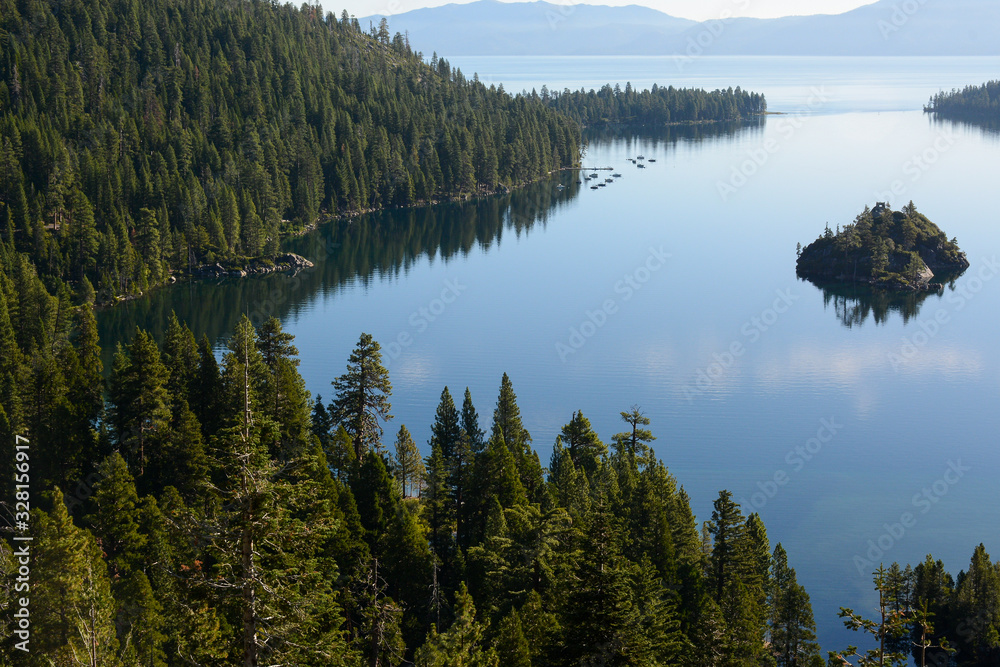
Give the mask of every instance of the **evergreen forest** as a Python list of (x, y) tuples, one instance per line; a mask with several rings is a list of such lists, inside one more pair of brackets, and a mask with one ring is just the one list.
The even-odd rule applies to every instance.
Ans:
[(767, 109), (762, 96), (738, 90), (712, 92), (654, 87), (652, 91), (612, 90), (514, 95), (467, 77), (445, 59), (413, 52), (403, 34), (390, 35), (385, 23), (366, 32), (345, 12), (338, 18), (315, 5), (292, 6), (252, 0), (219, 3), (206, 0), (0, 0), (0, 238), (31, 259), (52, 294), (65, 282), (83, 300), (112, 301), (117, 297), (139, 294), (199, 266), (218, 263), (237, 271), (252, 261), (274, 259), (281, 238), (332, 217), (504, 191), (580, 163), (580, 124), (704, 122), (748, 118)]
[[(764, 96), (737, 88), (711, 92), (662, 86), (512, 94), (411, 48), (406, 35), (390, 35), (385, 22), (366, 31), (348, 14), (258, 0), (0, 0), (0, 514), (0, 665), (120, 667), (229, 666), (460, 667), (805, 667), (908, 664), (965, 667), (1000, 664), (1000, 569), (981, 545), (957, 577), (931, 556), (914, 567), (870, 562), (878, 613), (841, 609), (845, 626), (866, 635), (857, 646), (821, 652), (810, 600), (783, 545), (771, 541), (763, 521), (721, 490), (708, 517), (696, 520), (687, 491), (653, 449), (671, 425), (651, 423), (639, 406), (607, 405), (621, 432), (598, 434), (582, 411), (568, 414), (545, 462), (525, 425), (512, 378), (502, 375), (495, 398), (443, 386), (426, 443), (392, 417), (393, 385), (379, 343), (364, 333), (323, 397), (307, 392), (294, 339), (267, 309), (225, 322), (225, 344), (217, 347), (164, 308), (162, 328), (132, 331), (102, 350), (94, 308), (143, 293), (209, 263), (236, 268), (277, 256), (281, 239), (335, 218), (397, 207), (415, 208), (392, 225), (342, 224), (322, 251), (339, 254), (326, 270), (366, 279), (378, 268), (399, 272), (416, 255), (444, 246), (443, 257), (499, 240), (504, 230), (471, 207), (457, 213), (416, 206), (480, 196), (482, 211), (505, 210), (510, 234), (525, 232), (573, 194), (526, 188), (557, 170), (581, 167), (583, 128), (696, 124), (743, 123), (768, 113)], [(870, 210), (806, 248), (799, 265), (878, 282), (915, 282), (925, 270), (967, 263), (962, 252), (911, 204), (902, 211)], [(933, 98), (930, 110), (955, 117), (996, 116), (996, 83)], [(22, 651), (13, 610), (30, 590), (30, 652)], [(18, 555), (14, 532), (32, 535), (27, 566)], [(18, 501), (29, 507), (26, 530), (13, 531)], [(509, 198), (516, 187), (535, 199)]]
[[(391, 425), (392, 385), (377, 342), (363, 333), (325, 400), (306, 391), (293, 338), (272, 317), (257, 328), (245, 317), (237, 324), (221, 357), (174, 317), (158, 343), (144, 330), (117, 347), (106, 382), (91, 305), (72, 307), (46, 294), (39, 278), (24, 274), (25, 299), (6, 280), (0, 294), (0, 438), (13, 443), (15, 433), (28, 438), (31, 487), (31, 651), (26, 662), (12, 663), (15, 620), (5, 613), (0, 625), (3, 664), (60, 665), (511, 665), (822, 665), (810, 600), (780, 544), (772, 544), (758, 514), (745, 515), (728, 490), (718, 493), (710, 519), (698, 525), (687, 493), (653, 451), (653, 426), (636, 405), (620, 412), (622, 431), (603, 439), (580, 411), (568, 416), (544, 468), (526, 430), (512, 381), (504, 374), (496, 398), (482, 417), (471, 393), (442, 389), (423, 456), (405, 424)], [(879, 567), (874, 574), (882, 615), (871, 620), (844, 608), (845, 624), (871, 633), (879, 656), (866, 658), (852, 647), (830, 653), (830, 664), (902, 665), (910, 654), (921, 664), (995, 665), (1000, 614), (1000, 566), (979, 546), (968, 569), (954, 578), (931, 556), (916, 568)], [(0, 541), (0, 607), (14, 608), (18, 565), (8, 541)], [(3, 496), (13, 498), (19, 462), (8, 446), (0, 463)]]
[(767, 113), (767, 104), (763, 95), (743, 90), (739, 87), (709, 92), (697, 89), (679, 89), (672, 86), (661, 87), (655, 84), (649, 90), (636, 90), (628, 82), (624, 90), (618, 85), (605, 84), (600, 90), (551, 92), (543, 86), (540, 97), (546, 104), (585, 126), (624, 125), (641, 125), (658, 126), (683, 124), (749, 121)]
[(436, 57), (426, 62), (398, 35), (361, 33), (356, 21), (323, 13), (318, 6), (294, 7), (255, 0), (222, 3), (206, 0), (103, 0), (85, 1), (3, 0), (0, 4), (0, 237), (31, 258), (53, 292), (57, 281), (69, 282), (86, 296), (138, 293), (164, 281), (170, 272), (201, 264), (275, 254), (281, 234), (303, 228), (326, 216), (490, 192), (531, 181), (579, 161), (580, 135), (576, 124), (530, 98), (483, 86)]
[(925, 111), (936, 115), (941, 118), (971, 122), (995, 128), (1000, 124), (1000, 81), (991, 81), (980, 86), (968, 86), (961, 90), (956, 89), (949, 92), (941, 92), (931, 97)]
[[(406, 426), (391, 423), (392, 385), (377, 342), (363, 334), (325, 401), (305, 391), (294, 341), (273, 317), (255, 328), (246, 317), (237, 324), (221, 357), (174, 317), (158, 343), (144, 330), (116, 349), (106, 383), (92, 307), (60, 304), (24, 266), (24, 290), (5, 280), (0, 303), (0, 439), (22, 434), (30, 441), (31, 517), (31, 664), (94, 665), (402, 665), (645, 665), (820, 664), (809, 600), (780, 545), (772, 545), (759, 515), (745, 516), (727, 491), (719, 494), (711, 520), (697, 526), (686, 492), (652, 451), (652, 426), (637, 406), (621, 412), (622, 431), (605, 442), (579, 411), (568, 417), (545, 468), (523, 423), (513, 384), (506, 374), (483, 419), (471, 394), (443, 388), (423, 457)], [(0, 547), (0, 605), (13, 608), (18, 567), (7, 540)], [(7, 446), (0, 466), (4, 497), (13, 497), (18, 462)], [(13, 618), (4, 614), (2, 655), (12, 656)]]

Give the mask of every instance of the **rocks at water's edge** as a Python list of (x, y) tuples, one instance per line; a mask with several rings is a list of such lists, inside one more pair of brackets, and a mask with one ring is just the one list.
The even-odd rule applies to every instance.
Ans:
[(202, 265), (192, 270), (192, 275), (196, 277), (207, 278), (235, 277), (241, 278), (253, 275), (260, 275), (278, 272), (296, 272), (305, 268), (312, 268), (314, 264), (303, 257), (294, 253), (284, 253), (271, 258), (253, 259), (244, 264), (227, 263), (227, 266), (220, 263)]

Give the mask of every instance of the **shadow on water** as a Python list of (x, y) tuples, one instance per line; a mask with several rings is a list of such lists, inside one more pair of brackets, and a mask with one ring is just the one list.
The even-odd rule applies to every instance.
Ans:
[(921, 308), (932, 297), (942, 299), (946, 291), (953, 289), (956, 281), (963, 272), (935, 276), (934, 282), (942, 284), (943, 289), (937, 291), (897, 292), (874, 289), (866, 284), (819, 282), (807, 279), (800, 280), (813, 285), (822, 291), (825, 308), (833, 310), (837, 318), (843, 326), (848, 328), (861, 327), (870, 317), (876, 326), (885, 324), (893, 313), (898, 314), (906, 325), (918, 316)]
[(215, 347), (233, 331), (243, 313), (258, 325), (272, 315), (283, 320), (300, 312), (318, 294), (330, 294), (358, 281), (366, 285), (377, 279), (406, 275), (413, 265), (427, 258), (447, 261), (474, 251), (500, 245), (506, 236), (522, 237), (540, 225), (544, 228), (551, 216), (580, 193), (574, 172), (566, 172), (509, 193), (465, 202), (375, 213), (347, 220), (329, 222), (309, 234), (283, 241), (283, 250), (300, 254), (316, 265), (295, 275), (284, 273), (248, 277), (183, 281), (173, 286), (157, 289), (141, 298), (98, 312), (97, 319), (104, 352), (105, 371), (110, 369), (115, 343), (129, 341), (138, 327), (162, 335), (172, 311), (191, 328), (198, 340), (205, 334)]

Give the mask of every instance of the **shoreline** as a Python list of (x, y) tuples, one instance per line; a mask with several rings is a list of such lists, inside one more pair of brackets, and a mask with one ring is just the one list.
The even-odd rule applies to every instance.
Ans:
[[(276, 255), (242, 258), (242, 263), (229, 267), (230, 262), (219, 262), (202, 264), (192, 270), (169, 270), (164, 280), (139, 293), (114, 296), (105, 301), (95, 299), (93, 305), (96, 310), (112, 309), (116, 306), (142, 298), (156, 290), (183, 282), (210, 279), (235, 278), (243, 279), (274, 273), (295, 273), (314, 266), (313, 262), (294, 253), (281, 252)], [(475, 201), (512, 193), (517, 190), (543, 181), (565, 171), (582, 171), (591, 169), (575, 165), (561, 167), (547, 172), (541, 177), (511, 186), (503, 185), (494, 190), (485, 190), (470, 194), (453, 195), (441, 199), (415, 202), (409, 205), (354, 210), (322, 217), (298, 229), (286, 231), (280, 235), (279, 242), (289, 238), (300, 237), (317, 230), (322, 226), (337, 221), (349, 221), (364, 215), (410, 209), (421, 209), (444, 204)], [(289, 256), (295, 257), (303, 262), (294, 261), (290, 264), (276, 264), (275, 260)], [(612, 170), (610, 166), (595, 169)]]

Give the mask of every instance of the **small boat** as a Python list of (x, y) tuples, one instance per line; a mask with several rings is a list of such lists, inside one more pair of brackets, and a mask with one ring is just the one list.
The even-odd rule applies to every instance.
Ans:
[(598, 190), (598, 186), (596, 185), (590, 187), (592, 188), (590, 189), (594, 190)]
[(598, 187), (606, 187), (606, 184), (604, 183), (600, 183), (599, 182)]
[(645, 158), (644, 156), (640, 155), (636, 157), (638, 158), (636, 159), (640, 160), (644, 160)]
[(555, 187), (559, 190), (561, 190), (565, 189), (566, 186), (562, 184), (559, 184)]
[(610, 183), (614, 182), (614, 179), (612, 178), (606, 178), (605, 181), (605, 183)]
[(645, 168), (645, 165), (644, 164), (640, 164), (636, 166), (638, 166), (638, 168)]
[(591, 176), (591, 178), (598, 178), (599, 176), (599, 174), (597, 173), (593, 173), (589, 176)]
[(656, 162), (656, 159), (650, 159), (647, 161), (651, 163)]
[(613, 176), (615, 178), (620, 178), (622, 175), (619, 173), (614, 173)]
[(582, 184), (582, 181), (577, 181), (576, 184), (578, 185)]

